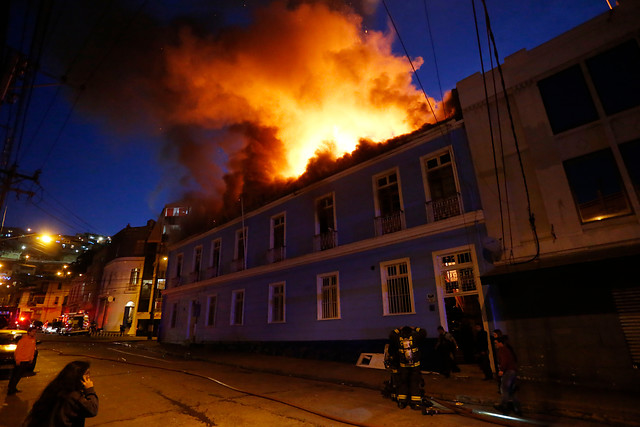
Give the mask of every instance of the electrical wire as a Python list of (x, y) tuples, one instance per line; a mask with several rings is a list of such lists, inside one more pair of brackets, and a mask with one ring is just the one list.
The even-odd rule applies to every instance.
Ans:
[(504, 222), (503, 211), (502, 194), (498, 170), (494, 133), (493, 128), (493, 121), (491, 113), (485, 70), (479, 31), (477, 15), (475, 4), (475, 0), (471, 0), (475, 26), (476, 35), (481, 67), (481, 72), (486, 103), (489, 129), (492, 151), (494, 171), (496, 182), (496, 186), (498, 197), (498, 201), (501, 229), (501, 240), (504, 246)]
[(521, 151), (519, 145), (519, 141), (515, 129), (515, 125), (512, 113), (511, 107), (502, 69), (500, 62), (494, 35), (491, 27), (490, 20), (486, 4), (486, 0), (481, 0), (484, 8), (485, 18), (487, 30), (493, 47), (500, 79), (502, 89), (504, 94), (505, 102), (508, 114), (511, 132), (513, 137), (525, 192), (527, 203), (527, 208), (529, 224), (533, 235), (536, 249), (535, 253), (529, 259), (511, 264), (515, 265), (527, 263), (533, 261), (539, 257), (540, 253), (540, 242), (535, 223), (535, 216), (532, 210), (530, 194), (523, 163)]
[[(81, 97), (85, 89), (114, 48), (120, 41), (124, 35), (147, 5), (148, 0), (145, 0), (132, 15), (127, 24), (122, 27), (109, 48), (105, 50), (104, 54), (91, 70), (76, 90), (76, 94), (70, 108), (46, 154), (37, 173), (40, 174), (52, 155), (56, 147), (59, 143)], [(52, 106), (60, 92), (60, 88), (58, 88), (41, 121), (36, 130), (35, 138), (39, 132)], [(65, 76), (69, 74), (86, 46), (90, 38), (86, 38), (83, 45), (67, 68)], [(66, 221), (53, 215), (34, 204), (46, 214), (62, 224), (77, 229)], [(22, 128), (24, 134), (24, 127), (26, 123), (27, 109), (23, 113), (16, 116), (22, 120)], [(113, 3), (108, 1), (107, 7), (103, 12), (99, 21), (100, 22), (105, 18)], [(34, 86), (36, 73), (34, 71), (31, 83), (26, 85), (26, 90), (32, 91)], [(42, 53), (43, 40), (40, 46), (38, 60), (35, 62), (38, 66)], [(92, 28), (90, 35), (97, 31), (98, 24), (96, 23)], [(31, 191), (37, 185), (41, 187), (39, 183), (33, 182), (30, 187)], [(21, 151), (19, 147), (16, 151), (16, 159), (21, 157), (17, 154)], [(47, 17), (50, 18), (51, 10), (47, 10)], [(79, 219), (85, 224), (89, 225), (85, 220)], [(24, 19), (26, 29), (26, 18)], [(23, 140), (20, 136), (19, 141)], [(26, 149), (24, 153), (29, 152)], [(73, 214), (78, 219), (77, 215)]]
[[(506, 224), (509, 224), (508, 231), (509, 238), (510, 258), (513, 258), (513, 234), (511, 226), (511, 214), (508, 182), (507, 178), (507, 165), (505, 159), (503, 135), (499, 104), (497, 98), (497, 93), (498, 93), (495, 73), (491, 73), (493, 88), (493, 92), (496, 97), (495, 109), (499, 143), (501, 164), (503, 169), (505, 202), (506, 202), (505, 208), (507, 216)], [(493, 56), (490, 43), (490, 38), (487, 31), (487, 41), (490, 63), (490, 69), (494, 69)], [(501, 212), (501, 235), (503, 240), (500, 244), (504, 245), (505, 233), (504, 221), (502, 217), (502, 209)]]
[[(425, 13), (425, 17), (430, 41), (432, 52), (434, 59), (434, 65), (441, 99), (444, 101), (444, 96), (440, 76), (435, 47), (430, 21), (426, 0), (423, 0), (424, 9)], [(445, 103), (443, 101), (443, 112), (446, 118), (448, 116), (447, 114), (446, 107)]]
[(439, 123), (432, 105), (419, 77), (416, 70), (412, 60), (411, 59), (397, 27), (389, 9), (388, 8), (385, 0), (382, 1), (390, 21), (395, 31), (399, 41), (411, 66), (414, 75), (429, 106), (431, 112), (434, 118), (436, 126)]

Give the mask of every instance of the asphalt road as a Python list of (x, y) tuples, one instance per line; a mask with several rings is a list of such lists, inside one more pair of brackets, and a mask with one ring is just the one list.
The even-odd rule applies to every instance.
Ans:
[(283, 426), (406, 426), (427, 425), (450, 426), (486, 426), (491, 424), (458, 415), (447, 413), (430, 416), (408, 409), (401, 410), (374, 390), (243, 370), (207, 362), (165, 358), (158, 354), (133, 347), (124, 342), (89, 342), (69, 338), (45, 336), (39, 347), (40, 354), (35, 374), (22, 379), (18, 387), (23, 391), (15, 396), (6, 396), (7, 372), (0, 373), (1, 399), (0, 426), (19, 426), (30, 408), (48, 382), (71, 360), (90, 360), (92, 376), (100, 401), (98, 417), (87, 419), (86, 426)]

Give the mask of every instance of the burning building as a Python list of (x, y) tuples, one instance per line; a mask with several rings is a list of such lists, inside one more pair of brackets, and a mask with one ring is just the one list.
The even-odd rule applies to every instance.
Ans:
[(403, 144), (241, 215), (229, 222), (188, 238), (170, 247), (167, 271), (167, 288), (163, 291), (162, 340), (170, 342), (226, 343), (259, 345), (267, 351), (298, 354), (301, 348), (318, 356), (351, 360), (363, 351), (381, 351), (389, 331), (403, 324), (418, 325), (434, 333), (438, 324), (447, 324), (461, 336), (460, 345), (470, 352), (472, 343), (464, 338), (465, 328), (483, 320), (482, 308), (484, 304), (479, 277), (488, 267), (482, 256), (484, 221), (472, 168), (460, 166), (472, 164), (462, 122), (450, 120), (439, 125), (411, 134)]
[[(440, 323), (458, 336), (463, 358), (468, 349), (471, 324), (481, 321), (486, 329), (500, 328), (510, 335), (526, 378), (633, 388), (638, 381), (638, 288), (633, 269), (640, 253), (638, 143), (640, 50), (638, 46), (639, 9), (633, 3), (626, 3), (530, 51), (521, 51), (507, 58), (502, 68), (471, 76), (458, 83), (462, 119), (444, 121), (411, 134), (394, 148), (306, 183), (285, 195), (244, 210), (238, 196), (247, 182), (260, 183), (264, 175), (247, 173), (248, 158), (262, 158), (257, 146), (245, 145), (232, 160), (244, 174), (227, 173), (227, 184), (242, 182), (227, 200), (236, 204), (235, 218), (170, 246), (166, 289), (163, 294), (162, 340), (177, 343), (191, 342), (252, 347), (266, 351), (355, 361), (358, 352), (380, 352), (390, 329), (407, 324), (419, 326), (434, 334)], [(273, 140), (288, 145), (281, 129), (253, 126), (242, 130), (259, 129), (273, 135)], [(497, 93), (484, 96), (482, 77), (496, 80)], [(372, 98), (352, 92), (350, 102), (374, 103)], [(276, 169), (263, 168), (268, 177)]]

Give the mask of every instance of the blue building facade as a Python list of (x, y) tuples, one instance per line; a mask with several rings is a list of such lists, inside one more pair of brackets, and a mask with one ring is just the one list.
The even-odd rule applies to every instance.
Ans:
[(180, 242), (169, 249), (166, 288), (163, 293), (162, 340), (166, 342), (245, 345), (276, 353), (336, 359), (351, 359), (361, 352), (382, 352), (384, 342), (393, 328), (409, 325), (425, 328), (431, 338), (437, 336), (437, 326), (442, 324), (457, 335), (464, 352), (473, 322), (487, 322), (479, 277), (488, 268), (482, 256), (482, 246), (486, 235), (476, 180), (463, 123), (451, 121), (416, 133), (400, 146), (279, 199), (230, 222)]

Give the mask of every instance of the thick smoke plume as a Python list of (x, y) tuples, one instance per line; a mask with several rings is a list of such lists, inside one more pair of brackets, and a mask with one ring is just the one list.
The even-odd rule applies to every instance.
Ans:
[[(217, 212), (218, 219), (238, 215), (238, 200), (241, 193), (250, 204), (263, 202), (300, 182), (321, 176), (328, 164), (360, 147), (382, 142), (413, 131), (430, 122), (444, 118), (439, 104), (432, 99), (427, 100), (412, 84), (411, 66), (406, 58), (392, 53), (393, 32), (364, 31), (362, 16), (339, 2), (274, 2), (256, 7), (246, 21), (231, 25), (218, 13), (212, 15), (209, 22), (180, 19), (163, 25), (139, 11), (131, 12), (91, 47), (88, 52), (109, 52), (107, 57), (80, 60), (68, 79), (87, 86), (81, 105), (90, 111), (108, 119), (108, 126), (127, 131), (143, 125), (168, 141), (163, 153), (183, 166), (185, 173), (181, 179), (192, 200), (206, 200), (203, 207), (194, 209), (195, 216), (205, 217), (211, 226), (211, 212)], [(422, 59), (414, 58), (414, 65), (419, 67)]]

